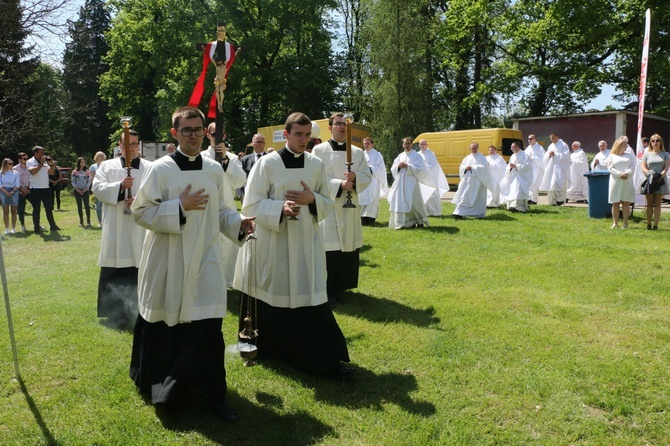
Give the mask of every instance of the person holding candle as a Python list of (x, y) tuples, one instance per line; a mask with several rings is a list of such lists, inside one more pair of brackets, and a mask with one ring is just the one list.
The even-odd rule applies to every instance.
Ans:
[[(359, 250), (363, 243), (361, 216), (361, 208), (359, 204), (359, 194), (369, 186), (372, 180), (371, 172), (362, 149), (351, 145), (350, 129), (343, 113), (334, 113), (329, 119), (329, 126), (332, 136), (330, 140), (314, 147), (312, 154), (320, 158), (323, 163), (330, 182), (330, 198), (334, 200), (334, 212), (320, 223), (325, 244), (328, 274), (327, 278), (328, 298), (331, 305), (337, 305), (346, 290), (358, 287), (359, 265)], [(350, 200), (354, 207), (344, 207)]]

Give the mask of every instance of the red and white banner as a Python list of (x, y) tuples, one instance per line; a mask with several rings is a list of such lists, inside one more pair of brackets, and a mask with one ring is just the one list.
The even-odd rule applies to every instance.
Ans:
[(644, 109), (646, 93), (646, 86), (649, 50), (650, 30), (651, 10), (647, 8), (646, 15), (644, 40), (642, 58), (639, 97), (639, 108), (637, 130), (637, 142), (636, 149), (637, 157), (640, 158), (643, 156), (642, 137), (642, 129), (644, 114)]

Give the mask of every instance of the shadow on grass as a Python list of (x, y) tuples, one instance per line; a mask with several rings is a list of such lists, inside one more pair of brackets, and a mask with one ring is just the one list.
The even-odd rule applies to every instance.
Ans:
[(389, 373), (377, 374), (369, 370), (356, 366), (357, 370), (353, 377), (345, 380), (307, 375), (278, 361), (263, 361), (262, 366), (313, 389), (315, 393), (315, 399), (330, 404), (355, 409), (371, 408), (382, 412), (385, 404), (392, 403), (410, 413), (425, 417), (433, 416), (436, 412), (436, 408), (432, 403), (425, 401), (416, 401), (408, 395), (419, 389), (415, 375), (399, 373)]
[(32, 398), (22, 378), (17, 378), (20, 385), (22, 392), (33, 415), (42, 432), (44, 438), (47, 445), (54, 446), (60, 444), (56, 440), (46, 424), (43, 418), (39, 409)]
[(334, 312), (360, 318), (363, 318), (373, 322), (385, 323), (390, 322), (400, 322), (414, 325), (420, 327), (426, 327), (435, 325), (436, 330), (440, 321), (433, 306), (430, 306), (424, 309), (416, 309), (389, 299), (374, 297), (359, 293), (349, 291), (344, 294), (342, 302), (335, 308)]
[(283, 401), (280, 397), (262, 392), (256, 394), (257, 404), (252, 401), (241, 398), (233, 392), (228, 391), (227, 402), (240, 416), (240, 421), (235, 424), (228, 424), (221, 421), (209, 410), (202, 400), (193, 400), (188, 402), (176, 413), (156, 410), (156, 414), (165, 428), (179, 432), (197, 431), (217, 444), (264, 445), (293, 445), (306, 446), (320, 443), (325, 436), (336, 436), (334, 429), (304, 411), (286, 414), (278, 413), (283, 411)]

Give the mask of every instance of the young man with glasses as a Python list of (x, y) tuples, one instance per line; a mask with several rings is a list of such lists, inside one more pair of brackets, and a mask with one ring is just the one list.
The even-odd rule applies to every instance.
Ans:
[(141, 183), (131, 208), (135, 222), (147, 230), (139, 268), (138, 291), (139, 316), (134, 331), (130, 375), (141, 393), (152, 403), (169, 410), (179, 408), (186, 398), (199, 395), (205, 398), (217, 416), (226, 422), (235, 422), (239, 418), (226, 402), (226, 374), (224, 364), (225, 345), (222, 333), (222, 323), (227, 307), (227, 289), (220, 233), (242, 246), (245, 235), (256, 230), (252, 219), (238, 213), (224, 180), (221, 164), (201, 155), (201, 144), (206, 133), (204, 114), (194, 107), (181, 107), (173, 114), (171, 134), (179, 143), (176, 151), (151, 163)]
[(28, 196), (30, 193), (30, 173), (26, 165), (29, 156), (25, 153), (21, 151), (18, 155), (19, 164), (14, 167), (14, 171), (18, 174), (20, 183), (18, 200), (18, 215), (21, 226), (22, 232), (26, 232), (25, 221), (25, 207)]

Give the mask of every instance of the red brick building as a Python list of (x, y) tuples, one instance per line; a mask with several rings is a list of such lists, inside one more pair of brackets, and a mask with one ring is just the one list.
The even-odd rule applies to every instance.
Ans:
[[(535, 134), (538, 140), (546, 149), (551, 142), (548, 135), (552, 132), (558, 133), (563, 141), (570, 146), (573, 141), (580, 141), (585, 152), (598, 153), (597, 143), (601, 140), (607, 141), (609, 149), (618, 137), (625, 134), (629, 139), (631, 146), (635, 149), (636, 145), (638, 113), (627, 111), (603, 111), (569, 115), (520, 118), (513, 121), (513, 128), (521, 131), (526, 138), (530, 134)], [(670, 146), (670, 119), (664, 118), (645, 113), (642, 130), (642, 136), (650, 136), (657, 132), (663, 139), (667, 151)]]

